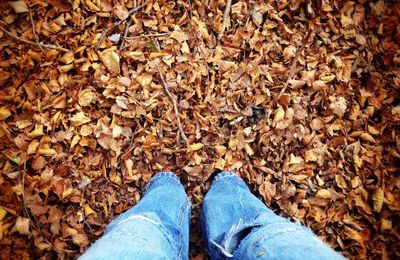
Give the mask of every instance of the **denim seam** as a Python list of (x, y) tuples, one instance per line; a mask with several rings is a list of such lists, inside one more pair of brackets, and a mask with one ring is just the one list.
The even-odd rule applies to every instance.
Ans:
[(211, 187), (210, 186), (210, 190), (212, 186), (213, 186), (222, 179), (231, 177), (235, 177), (240, 178), (233, 172), (222, 172), (218, 174), (213, 181)]
[(183, 247), (183, 229), (182, 227), (183, 219), (188, 210), (190, 206), (189, 202), (187, 200), (186, 202), (180, 209), (180, 213), (178, 219), (179, 232), (178, 239), (179, 248), (178, 252), (177, 259), (180, 259), (182, 255)]
[(177, 183), (181, 184), (179, 179), (176, 175), (171, 172), (166, 172), (162, 171), (162, 172), (157, 173), (146, 186), (145, 189), (145, 196), (148, 191), (148, 190), (153, 182), (158, 179), (162, 177), (166, 177), (171, 179), (172, 180), (176, 181)]

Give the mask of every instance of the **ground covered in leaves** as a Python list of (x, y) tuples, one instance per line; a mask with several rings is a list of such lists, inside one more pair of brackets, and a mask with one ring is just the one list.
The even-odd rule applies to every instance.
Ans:
[(399, 162), (400, 154), (400, 68), (400, 4), (396, 1), (282, 0), (255, 1), (235, 0), (204, 1), (60, 0), (20, 0), (0, 2), (0, 244), (1, 258), (75, 258), (100, 236), (110, 221), (140, 200), (143, 188), (153, 174), (161, 170), (174, 171), (181, 179), (193, 204), (191, 256), (203, 256), (198, 224), (201, 201), (209, 185), (208, 177), (216, 170), (235, 170), (244, 178), (263, 201), (280, 215), (301, 221), (333, 247), (347, 257), (400, 258), (399, 210), (400, 196)]

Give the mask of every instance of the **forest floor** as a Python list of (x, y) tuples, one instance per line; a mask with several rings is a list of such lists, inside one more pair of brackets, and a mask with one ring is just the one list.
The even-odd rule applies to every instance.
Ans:
[(348, 258), (400, 258), (400, 163), (400, 3), (396, 1), (282, 0), (255, 1), (235, 0), (174, 1), (138, 0), (17, 0), (0, 3), (0, 258), (75, 258), (100, 236), (109, 222), (139, 201), (144, 187), (154, 173), (163, 170), (173, 171), (180, 177), (193, 204), (191, 257), (204, 258), (198, 223), (202, 199), (209, 186), (208, 177), (216, 170), (235, 170), (262, 200), (279, 215), (299, 221), (313, 230), (320, 238)]

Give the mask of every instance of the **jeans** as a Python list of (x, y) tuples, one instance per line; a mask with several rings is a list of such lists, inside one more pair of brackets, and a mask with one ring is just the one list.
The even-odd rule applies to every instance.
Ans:
[[(252, 194), (244, 182), (232, 172), (222, 172), (216, 176), (203, 202), (202, 215), (202, 232), (206, 247), (211, 259), (343, 259), (345, 258), (326, 245), (314, 234), (308, 229), (276, 215)], [(102, 237), (93, 244), (79, 259), (188, 259), (189, 229), (191, 208), (184, 189), (179, 180), (174, 174), (167, 172), (161, 172), (154, 176), (148, 185), (144, 196), (138, 204), (121, 215), (109, 224)]]

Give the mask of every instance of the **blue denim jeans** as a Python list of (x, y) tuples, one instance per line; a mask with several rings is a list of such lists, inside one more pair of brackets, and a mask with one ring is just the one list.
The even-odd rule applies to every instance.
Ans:
[[(276, 215), (252, 194), (244, 182), (232, 172), (222, 172), (216, 176), (203, 202), (202, 215), (202, 230), (206, 248), (212, 259), (345, 259), (341, 255), (330, 248), (308, 229)], [(148, 185), (145, 194), (140, 202), (110, 223), (106, 229), (103, 236), (97, 240), (79, 259), (188, 259), (190, 212), (190, 205), (183, 187), (175, 175), (168, 172), (161, 172), (154, 176)]]

